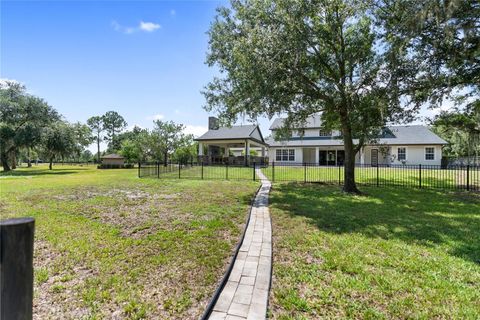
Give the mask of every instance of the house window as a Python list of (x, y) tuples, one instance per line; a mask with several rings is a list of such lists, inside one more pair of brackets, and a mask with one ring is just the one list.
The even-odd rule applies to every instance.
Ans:
[(425, 160), (435, 160), (435, 152), (434, 147), (426, 147), (425, 150)]
[(406, 148), (404, 147), (399, 147), (397, 151), (397, 156), (399, 161), (403, 161), (406, 160)]
[(322, 137), (330, 137), (331, 135), (331, 131), (323, 130), (319, 130), (319, 136)]
[(276, 161), (295, 161), (295, 149), (277, 149), (276, 152)]

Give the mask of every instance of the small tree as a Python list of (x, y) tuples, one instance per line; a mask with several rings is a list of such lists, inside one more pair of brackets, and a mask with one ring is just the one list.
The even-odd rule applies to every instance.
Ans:
[(159, 160), (162, 159), (165, 166), (167, 165), (168, 160), (168, 156), (174, 152), (178, 148), (184, 145), (186, 137), (183, 133), (184, 125), (180, 124), (176, 124), (172, 121), (167, 121), (155, 120), (154, 123), (154, 128), (151, 134), (150, 140), (151, 142), (151, 151), (155, 159)]
[(129, 132), (128, 138), (123, 139), (120, 152), (126, 159), (127, 163), (131, 163), (145, 161), (150, 152), (150, 135), (147, 129), (134, 128), (133, 132)]
[(53, 160), (58, 157), (64, 157), (70, 154), (75, 151), (76, 145), (76, 141), (75, 132), (73, 128), (68, 124), (59, 120), (58, 122), (49, 127), (44, 131), (42, 139), (43, 153), (47, 158), (49, 162), (49, 169), (52, 170)]
[(94, 117), (90, 117), (87, 121), (87, 124), (90, 128), (95, 136), (95, 137), (97, 144), (97, 163), (100, 163), (100, 143), (102, 138), (102, 134), (104, 130), (103, 119), (103, 117), (99, 116), (92, 116)]
[(121, 115), (114, 111), (107, 111), (102, 117), (103, 127), (107, 134), (105, 140), (109, 142), (109, 149), (113, 149), (111, 150), (116, 151), (121, 148), (120, 147), (116, 140), (116, 135), (124, 129), (127, 125), (127, 123)]

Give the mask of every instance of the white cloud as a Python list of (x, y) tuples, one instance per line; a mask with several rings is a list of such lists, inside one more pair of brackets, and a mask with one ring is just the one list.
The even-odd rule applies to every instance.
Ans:
[(203, 135), (204, 133), (208, 131), (208, 128), (204, 126), (186, 125), (184, 131), (182, 131), (186, 134), (192, 134), (196, 137)]
[(140, 31), (143, 32), (148, 32), (150, 33), (155, 31), (161, 28), (161, 25), (153, 22), (148, 22), (140, 21), (139, 25), (135, 27), (128, 26), (124, 26), (118, 23), (117, 21), (113, 20), (111, 24), (112, 28), (116, 31), (119, 32), (126, 34), (132, 34)]
[(162, 114), (154, 114), (156, 115), (149, 116), (148, 115), (147, 120), (161, 120), (165, 118), (166, 117)]
[(148, 32), (152, 32), (162, 27), (158, 24), (151, 22), (147, 22), (141, 21), (139, 27), (142, 30)]

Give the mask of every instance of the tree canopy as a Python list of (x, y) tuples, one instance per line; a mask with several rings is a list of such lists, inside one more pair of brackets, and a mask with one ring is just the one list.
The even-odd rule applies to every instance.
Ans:
[(239, 115), (245, 115), (252, 119), (262, 116), (286, 115), (284, 126), (284, 136), (288, 136), (292, 128), (301, 124), (312, 114), (320, 113), (325, 127), (329, 129), (335, 128), (340, 130), (344, 141), (345, 153), (345, 192), (357, 192), (354, 176), (355, 155), (366, 142), (376, 138), (380, 130), (386, 123), (410, 120), (419, 106), (415, 104), (400, 103), (403, 96), (400, 84), (404, 77), (409, 75), (409, 61), (399, 59), (393, 64), (379, 47), (387, 48), (391, 43), (380, 37), (375, 16), (375, 9), (371, 2), (348, 0), (297, 1), (293, 0), (251, 1), (233, 0), (230, 8), (220, 8), (217, 16), (209, 31), (210, 47), (207, 59), (208, 65), (218, 67), (222, 76), (214, 78), (206, 87), (204, 93), (207, 101), (206, 110), (219, 112), (221, 121), (232, 124)]
[(44, 128), (60, 118), (59, 114), (49, 105), (43, 99), (27, 94), (25, 86), (15, 81), (6, 80), (0, 81), (0, 157), (4, 171), (10, 171), (10, 162), (14, 168), (16, 161), (16, 155), (19, 149), (24, 147), (31, 148), (34, 144), (40, 140), (41, 132)]

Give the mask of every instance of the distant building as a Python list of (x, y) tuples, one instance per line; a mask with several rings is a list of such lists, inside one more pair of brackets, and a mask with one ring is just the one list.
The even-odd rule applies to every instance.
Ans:
[(109, 154), (101, 157), (102, 162), (102, 166), (108, 166), (123, 167), (125, 162), (124, 161), (125, 158), (123, 156), (116, 154)]

